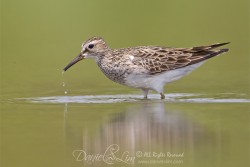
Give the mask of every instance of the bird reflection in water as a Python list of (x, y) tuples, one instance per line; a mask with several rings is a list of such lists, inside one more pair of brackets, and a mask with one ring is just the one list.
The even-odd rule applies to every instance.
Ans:
[[(212, 144), (217, 141), (212, 134), (205, 129), (198, 123), (190, 118), (182, 112), (168, 109), (168, 105), (162, 102), (152, 103), (142, 102), (144, 103), (133, 105), (127, 108), (126, 111), (111, 115), (107, 118), (104, 118), (103, 123), (100, 125), (100, 129), (93, 135), (84, 130), (82, 141), (78, 149), (84, 150), (86, 159), (86, 156), (90, 155), (94, 156), (101, 155), (108, 151), (110, 156), (121, 157), (126, 152), (126, 157), (136, 157), (139, 150), (145, 156), (150, 156), (154, 153), (159, 156), (163, 153), (166, 158), (168, 153), (171, 155), (182, 155), (182, 158), (185, 158), (187, 154), (192, 157), (194, 153), (194, 149), (200, 145)], [(74, 156), (80, 156), (79, 152), (76, 151)], [(113, 149), (113, 153), (109, 149)]]

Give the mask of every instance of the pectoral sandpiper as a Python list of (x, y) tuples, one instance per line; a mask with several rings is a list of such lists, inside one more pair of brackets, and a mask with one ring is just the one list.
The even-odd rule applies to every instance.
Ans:
[(161, 95), (161, 99), (165, 98), (163, 90), (165, 84), (175, 81), (188, 74), (201, 65), (208, 59), (228, 51), (226, 48), (217, 50), (214, 49), (229, 43), (219, 43), (207, 46), (203, 46), (188, 48), (178, 48), (154, 46), (143, 46), (127, 48), (115, 49), (109, 48), (103, 39), (99, 37), (93, 37), (82, 44), (82, 49), (79, 55), (68, 64), (63, 70), (65, 71), (73, 65), (83, 59), (88, 58), (93, 58), (104, 74), (111, 80), (120, 84), (135, 88), (138, 88), (142, 90), (144, 94), (144, 98), (147, 98), (148, 92), (149, 90), (153, 90), (157, 92)]

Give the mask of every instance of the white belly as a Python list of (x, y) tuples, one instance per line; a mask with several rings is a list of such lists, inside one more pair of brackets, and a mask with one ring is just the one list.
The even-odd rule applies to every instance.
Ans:
[(132, 87), (137, 88), (141, 88), (150, 89), (154, 90), (158, 92), (162, 92), (164, 85), (171, 82), (175, 81), (190, 73), (190, 72), (194, 70), (203, 64), (205, 62), (201, 62), (199, 63), (181, 68), (174, 70), (169, 71), (154, 75), (140, 74), (130, 74), (126, 79), (126, 85)]

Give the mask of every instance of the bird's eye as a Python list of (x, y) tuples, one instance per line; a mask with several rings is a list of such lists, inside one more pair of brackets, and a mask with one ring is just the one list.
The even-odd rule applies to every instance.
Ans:
[(91, 49), (94, 47), (94, 44), (89, 44), (88, 48)]

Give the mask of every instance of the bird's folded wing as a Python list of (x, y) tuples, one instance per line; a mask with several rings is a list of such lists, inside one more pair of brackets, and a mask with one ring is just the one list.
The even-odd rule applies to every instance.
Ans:
[(207, 46), (203, 46), (190, 48), (170, 48), (154, 46), (146, 47), (138, 47), (130, 50), (129, 54), (134, 56), (134, 58), (132, 62), (136, 65), (141, 66), (148, 70), (150, 74), (154, 74), (172, 70), (180, 68), (201, 62), (215, 56), (225, 52), (229, 49), (211, 50), (213, 49), (220, 46), (227, 44), (228, 43), (223, 43), (221, 44), (216, 44)]

